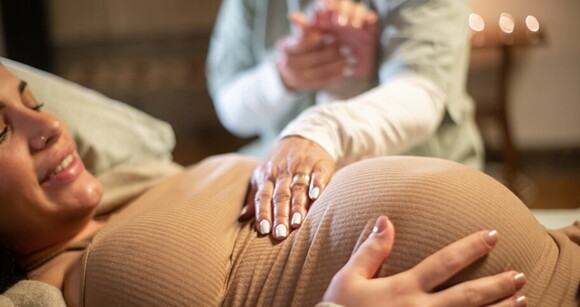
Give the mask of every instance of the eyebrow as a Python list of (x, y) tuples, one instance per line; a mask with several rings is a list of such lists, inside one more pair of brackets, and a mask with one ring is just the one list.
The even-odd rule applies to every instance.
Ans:
[[(26, 88), (27, 86), (27, 82), (23, 80), (20, 80), (20, 82), (18, 86), (19, 93), (22, 94)], [(0, 110), (5, 108), (6, 106), (6, 104), (2, 101), (0, 101)]]

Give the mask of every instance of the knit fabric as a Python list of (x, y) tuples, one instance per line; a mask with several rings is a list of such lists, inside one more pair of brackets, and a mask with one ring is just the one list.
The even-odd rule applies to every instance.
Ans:
[[(444, 246), (473, 232), (485, 229), (499, 230), (500, 240), (493, 251), (444, 284), (442, 289), (462, 281), (510, 270), (524, 272), (529, 280), (521, 292), (528, 297), (529, 306), (578, 306), (577, 294), (580, 277), (580, 247), (562, 232), (548, 231), (538, 223), (523, 203), (502, 185), (482, 173), (452, 162), (432, 158), (388, 157), (358, 162), (337, 172), (327, 188), (312, 206), (301, 227), (281, 243), (257, 234), (254, 221), (241, 223), (237, 220), (246, 195), (247, 182), (257, 162), (237, 155), (227, 155), (208, 159), (152, 188), (112, 219), (97, 235), (88, 249), (84, 261), (84, 282), (81, 295), (84, 306), (189, 306), (313, 306), (320, 301), (332, 277), (370, 233), (378, 215), (387, 215), (396, 227), (395, 245), (391, 254), (380, 270), (379, 276), (387, 276), (409, 269), (426, 257)], [(580, 232), (580, 227), (568, 228), (568, 235)]]

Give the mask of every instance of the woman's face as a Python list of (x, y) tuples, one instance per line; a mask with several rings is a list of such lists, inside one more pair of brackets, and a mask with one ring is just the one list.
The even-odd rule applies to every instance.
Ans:
[(9, 73), (1, 64), (0, 67), (0, 242), (8, 245), (18, 252), (31, 252), (72, 236), (82, 228), (92, 216), (102, 194), (102, 186), (85, 168), (76, 151), (74, 143), (63, 123), (55, 116), (41, 109), (41, 103), (36, 101), (26, 84)]

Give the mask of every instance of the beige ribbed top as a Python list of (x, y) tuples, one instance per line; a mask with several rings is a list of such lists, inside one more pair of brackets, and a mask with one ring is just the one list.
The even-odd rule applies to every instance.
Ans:
[[(548, 233), (513, 194), (486, 175), (455, 163), (429, 158), (391, 157), (360, 162), (339, 171), (325, 191), (311, 209), (302, 227), (281, 244), (256, 234), (253, 222), (238, 223), (237, 219), (245, 196), (248, 180), (257, 162), (235, 155), (227, 155), (208, 159), (152, 188), (115, 217), (99, 232), (86, 252), (82, 301), (89, 306), (311, 306), (320, 300), (331, 278), (369, 233), (378, 215), (388, 215), (396, 227), (396, 240), (393, 252), (381, 270), (380, 275), (390, 275), (410, 268), (423, 258), (447, 244), (477, 230), (498, 229), (501, 241), (489, 256), (471, 266), (447, 284), (512, 269), (526, 273), (529, 282), (523, 290), (532, 306), (575, 306), (580, 274), (580, 247), (561, 233)], [(570, 229), (577, 233), (580, 227)]]

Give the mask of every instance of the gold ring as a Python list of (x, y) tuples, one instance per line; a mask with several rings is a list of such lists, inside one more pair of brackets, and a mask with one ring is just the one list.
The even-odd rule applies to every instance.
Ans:
[(295, 174), (292, 179), (292, 184), (295, 184), (297, 181), (302, 180), (306, 181), (308, 184), (310, 181), (310, 176), (306, 174)]

